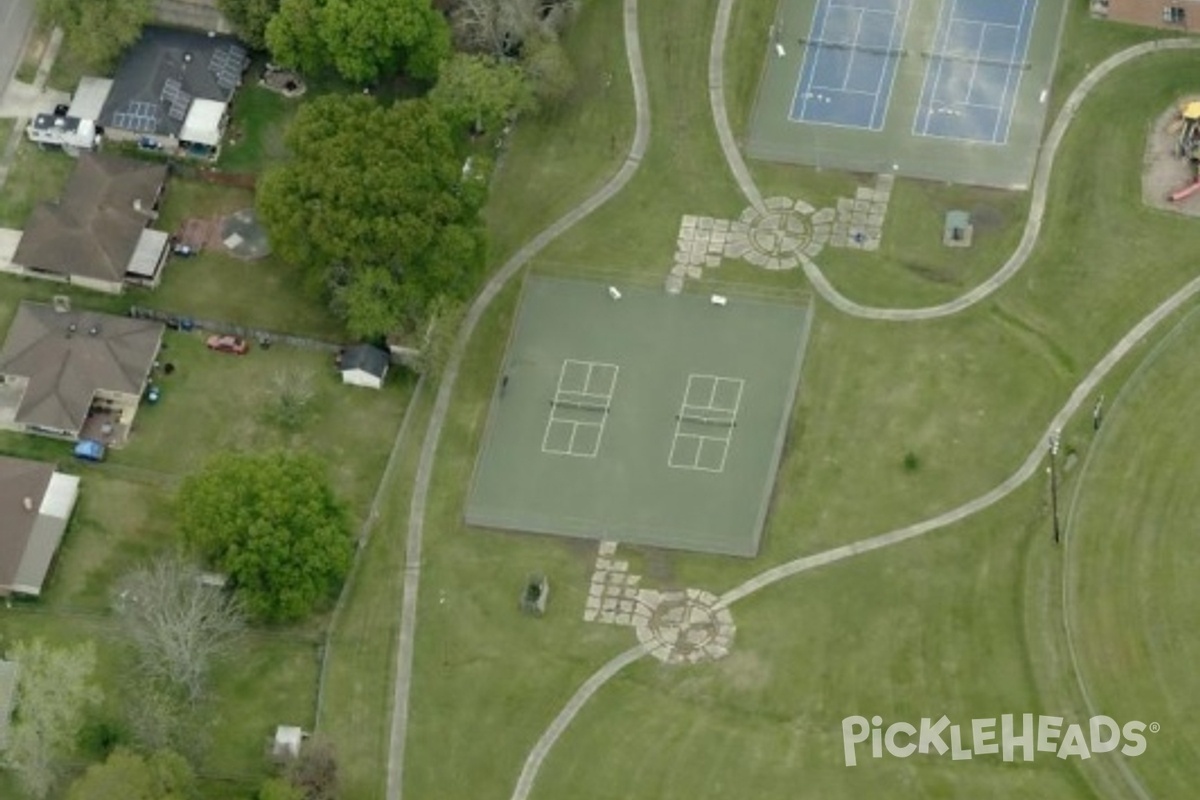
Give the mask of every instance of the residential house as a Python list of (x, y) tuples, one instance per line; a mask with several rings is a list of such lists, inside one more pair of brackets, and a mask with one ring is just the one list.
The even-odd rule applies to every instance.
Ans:
[[(15, 594), (35, 596), (40, 594), (55, 555), (60, 545), (78, 496), (79, 477), (57, 472), (51, 464), (0, 456), (0, 597)], [(0, 695), (0, 719), (3, 715), (3, 697)]]
[(110, 293), (120, 293), (127, 282), (148, 287), (157, 287), (169, 250), (169, 234), (148, 227), (156, 217), (168, 175), (166, 165), (106, 154), (85, 154), (80, 157), (59, 201), (39, 203), (32, 213), (9, 265), (0, 261), (0, 269), (24, 275), (60, 281)]
[(0, 351), (0, 427), (76, 441), (82, 438), (95, 439), (114, 447), (123, 443), (136, 414), (158, 354), (165, 326), (158, 322), (87, 311), (63, 310), (59, 307), (24, 301), (19, 307)]
[(228, 117), (228, 108), (250, 62), (245, 48), (232, 36), (148, 25), (139, 40), (127, 51), (112, 80), (84, 77), (69, 113), (94, 111), (96, 94), (103, 92), (103, 101), (96, 118), (107, 139), (140, 142), (143, 146), (160, 148), (170, 153), (215, 159)]
[(339, 354), (338, 365), (344, 383), (378, 389), (382, 388), (383, 382), (390, 365), (390, 357), (387, 351), (367, 344), (360, 344), (345, 349)]
[(1188, 32), (1194, 29), (1200, 29), (1200, 0), (1093, 0), (1091, 7), (1094, 15), (1122, 22)]

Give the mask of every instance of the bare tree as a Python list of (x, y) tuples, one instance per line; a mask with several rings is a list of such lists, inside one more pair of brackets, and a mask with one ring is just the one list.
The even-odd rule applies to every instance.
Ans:
[(206, 585), (198, 567), (178, 556), (161, 557), (125, 576), (120, 582), (114, 605), (126, 631), (136, 646), (140, 664), (147, 677), (183, 689), (189, 701), (194, 702), (201, 696), (210, 663), (216, 657), (228, 650), (244, 626), (244, 615), (237, 600), (219, 587)]
[(269, 419), (285, 431), (294, 432), (302, 426), (316, 393), (314, 387), (314, 375), (311, 369), (282, 369), (275, 373), (271, 382), (271, 401), (266, 412)]
[(73, 647), (49, 647), (39, 638), (29, 643), (21, 642), (12, 648), (7, 657), (17, 664), (16, 714), (0, 764), (12, 770), (28, 795), (39, 800), (47, 796), (60, 775), (63, 760), (71, 754), (88, 709), (100, 701), (101, 694), (92, 681), (97, 659), (95, 649), (90, 642)]
[(480, 52), (500, 58), (516, 56), (523, 43), (535, 35), (546, 35), (556, 37), (580, 6), (578, 0), (459, 0), (451, 16), (451, 25), (459, 48), (472, 52)]

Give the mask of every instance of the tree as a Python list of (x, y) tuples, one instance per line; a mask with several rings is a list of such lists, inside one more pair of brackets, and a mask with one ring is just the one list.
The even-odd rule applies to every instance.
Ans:
[(429, 95), (429, 99), (450, 123), (461, 128), (471, 127), (474, 132), (492, 130), (514, 115), (534, 109), (533, 96), (519, 66), (488, 56), (459, 53), (444, 62), (436, 85)]
[(160, 751), (147, 758), (125, 749), (117, 748), (104, 763), (91, 765), (84, 774), (73, 783), (67, 793), (67, 800), (111, 800), (116, 797), (125, 800), (183, 800), (190, 795), (194, 782), (192, 770), (184, 758), (169, 751)]
[(420, 80), (432, 80), (437, 76), (439, 64), (450, 54), (450, 31), (447, 22), (428, 0), (282, 0), (278, 12), (267, 25), (265, 39), (274, 59), (285, 65), (313, 73), (330, 66), (347, 80), (370, 83), (399, 72)]
[(222, 13), (234, 24), (240, 39), (256, 49), (266, 48), (265, 34), (267, 25), (279, 9), (280, 0), (217, 0)]
[(177, 518), (185, 541), (230, 578), (231, 585), (253, 615), (268, 621), (287, 621), (299, 619), (336, 592), (350, 564), (352, 545), (346, 508), (333, 493), (320, 461), (309, 455), (270, 452), (262, 455), (231, 453), (220, 454), (182, 484), (177, 499)]
[(301, 796), (306, 800), (337, 800), (339, 782), (336, 755), (332, 746), (326, 739), (314, 738), (309, 740), (301, 750), (300, 754), (289, 766), (286, 772), (287, 779), (291, 785), (301, 790)]
[(439, 379), (449, 359), (466, 310), (462, 303), (440, 298), (433, 304), (423, 341), (420, 346), (420, 353), (416, 367), (417, 371), (435, 381)]
[(142, 28), (153, 16), (152, 0), (38, 0), (38, 17), (43, 24), (61, 26), (73, 54), (90, 67), (101, 70), (111, 67), (121, 52), (140, 37)]
[(257, 800), (306, 800), (304, 793), (301, 789), (290, 783), (287, 779), (280, 777), (266, 779), (257, 791)]
[(486, 183), (464, 179), (463, 161), (447, 123), (427, 100), (408, 100), (385, 107), (368, 97), (330, 95), (303, 105), (285, 137), (294, 158), (267, 173), (259, 183), (257, 206), (279, 255), (306, 268), (310, 285), (322, 286), (333, 308), (356, 337), (372, 338), (415, 327), (425, 318), (431, 302), (441, 294), (459, 300), (472, 293), (483, 269), (485, 253), (479, 211), (486, 197)]
[(540, 34), (527, 40), (522, 51), (521, 62), (530, 91), (539, 103), (544, 106), (552, 106), (566, 99), (575, 84), (575, 72), (562, 46), (555, 36)]
[(48, 646), (39, 638), (30, 643), (18, 642), (7, 656), (18, 665), (15, 699), (15, 714), (3, 755), (3, 764), (14, 772), (26, 793), (37, 800), (46, 797), (56, 781), (61, 763), (73, 751), (87, 711), (100, 700), (101, 694), (91, 680), (96, 664), (95, 648), (90, 642), (72, 647), (57, 648)]
[(244, 626), (241, 604), (222, 590), (202, 584), (200, 568), (178, 556), (165, 556), (127, 574), (120, 582), (114, 605), (125, 630), (137, 649), (141, 668), (146, 677), (183, 690), (189, 700), (195, 702), (202, 694), (209, 667), (213, 659), (229, 650)]
[(464, 51), (488, 54), (497, 57), (515, 57), (521, 54), (524, 44), (537, 35), (557, 36), (578, 8), (578, 0), (459, 0), (451, 16), (451, 26), (458, 47)]

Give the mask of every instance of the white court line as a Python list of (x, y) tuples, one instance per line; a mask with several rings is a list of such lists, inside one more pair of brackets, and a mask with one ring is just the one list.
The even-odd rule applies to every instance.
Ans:
[[(565, 359), (562, 364), (549, 417), (543, 434), (542, 452), (546, 454), (567, 455), (577, 457), (593, 458), (597, 457), (606, 427), (619, 374), (619, 366), (612, 363)], [(603, 407), (600, 423), (559, 417), (558, 412), (560, 402), (582, 402), (576, 398), (601, 400)], [(568, 368), (573, 366), (587, 367), (582, 390), (562, 389)], [(548, 447), (550, 435), (556, 424), (572, 426), (566, 450)], [(575, 451), (574, 442), (581, 428), (598, 428), (596, 439), (590, 452)], [(610, 370), (611, 380), (606, 394), (589, 391), (593, 375), (596, 370)]]
[[(1010, 70), (1009, 78), (1014, 70), (1017, 75), (1017, 80), (1013, 90), (1013, 108), (1009, 109), (1009, 114), (1003, 137), (999, 139), (993, 137), (993, 144), (1003, 144), (1007, 142), (1015, 112), (1016, 97), (1019, 91), (1023, 69)], [(1026, 60), (1030, 44), (1034, 33), (1033, 29), (1036, 19), (1030, 21), (1029, 28), (1026, 32), (1024, 44), (1020, 57), (1015, 60), (1019, 64)], [(1018, 25), (1018, 32), (1024, 24), (1029, 8), (1030, 0), (1023, 0), (1022, 10)], [(1033, 0), (1033, 9), (1031, 16), (1036, 16), (1037, 0)], [(1007, 100), (1008, 79), (1006, 79), (1004, 98)]]
[[(891, 82), (887, 91), (887, 99), (878, 127), (873, 124), (879, 98), (882, 92), (883, 75), (887, 74), (887, 67), (892, 66), (889, 62), (880, 76), (879, 88), (876, 94), (876, 99), (872, 109), (872, 125), (869, 130), (882, 130), (886, 122), (895, 83), (899, 73), (899, 64), (892, 72)], [(893, 37), (889, 39), (889, 48), (895, 49), (897, 45), (903, 43), (911, 15), (913, 0), (899, 0), (905, 9), (904, 22), (900, 30), (899, 39), (895, 38), (893, 29)], [(894, 16), (893, 25), (899, 17), (899, 9), (895, 8), (892, 12)]]
[[(804, 49), (804, 57), (801, 64), (801, 68), (797, 76), (797, 84), (793, 94), (793, 103), (789, 113), (789, 121), (803, 121), (806, 113), (807, 103), (811, 93), (806, 91), (802, 101), (798, 117), (792, 116), (795, 109), (795, 98), (800, 96), (804, 81), (805, 70), (808, 64), (809, 55), (813, 55), (812, 71), (809, 82), (810, 88), (812, 82), (815, 78), (820, 56), (820, 48), (814, 48), (806, 45)], [(810, 23), (808, 41), (824, 38), (825, 24), (829, 16), (828, 9), (832, 7), (831, 3), (826, 2), (824, 13), (819, 15), (815, 12)], [(826, 0), (818, 0), (817, 10), (821, 8), (821, 3)], [(817, 33), (818, 15), (820, 19), (820, 31)]]
[[(668, 466), (677, 469), (688, 469), (718, 473), (723, 472), (732, 440), (745, 384), (744, 379), (706, 374), (689, 374), (680, 411), (676, 417), (676, 423), (668, 458)], [(730, 424), (722, 436), (707, 434), (685, 433), (680, 430), (686, 421), (697, 425), (694, 420), (684, 419), (689, 416), (710, 419), (727, 419)], [(700, 462), (705, 446), (710, 442), (720, 443), (722, 450), (719, 468), (701, 467)], [(689, 403), (694, 383), (697, 379), (711, 381), (709, 395), (705, 405)], [(714, 406), (718, 388), (728, 384), (736, 385), (737, 391), (732, 408)], [(679, 442), (684, 439), (696, 441), (696, 450), (691, 464), (684, 462), (677, 463), (675, 455)], [(721, 413), (713, 416), (714, 411)]]
[(835, 87), (821, 86), (813, 86), (810, 88), (847, 95), (865, 95), (869, 96), (877, 94), (876, 93), (864, 90), (854, 90)]
[[(928, 135), (928, 127), (937, 93), (937, 88), (941, 78), (941, 72), (945, 62), (944, 58), (939, 60), (932, 88), (928, 97), (928, 101), (924, 108), (918, 108), (918, 112), (913, 125), (913, 136), (919, 136)], [(939, 28), (935, 34), (933, 52), (937, 53), (945, 50), (949, 35), (950, 28), (955, 16), (957, 5), (956, 0), (951, 0), (950, 12), (948, 16), (939, 16)], [(920, 97), (922, 101), (926, 98), (925, 92), (934, 71), (927, 67), (923, 82)], [(924, 129), (919, 131), (922, 112), (925, 120)], [(938, 45), (939, 35), (942, 43), (940, 47)]]
[(851, 75), (855, 57), (859, 51), (858, 46), (861, 37), (864, 15), (862, 8), (853, 9), (858, 12), (853, 38), (850, 44), (850, 49), (849, 58), (846, 64), (841, 88), (845, 91)]

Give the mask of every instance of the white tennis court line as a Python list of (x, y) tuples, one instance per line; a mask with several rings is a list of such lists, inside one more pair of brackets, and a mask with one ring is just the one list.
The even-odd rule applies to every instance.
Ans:
[[(1017, 70), (1017, 80), (1013, 90), (1013, 107), (1010, 111), (1002, 139), (993, 139), (993, 143), (1006, 143), (1010, 133), (1013, 119), (1016, 115), (1016, 98), (1021, 83), (1023, 70)], [(1034, 34), (1033, 28), (1034, 22), (1030, 22), (1030, 26), (1025, 36), (1024, 45), (1020, 57), (1015, 59), (1018, 64), (1027, 61), (1029, 48)], [(1018, 25), (1018, 31), (1025, 21), (1027, 14), (1036, 18), (1037, 0), (1032, 0), (1033, 8), (1031, 12), (1029, 6), (1031, 0), (1023, 0), (1022, 10)], [(1008, 80), (1006, 79), (1004, 99), (1007, 99)], [(1012, 70), (1007, 77), (1011, 78)]]
[[(999, 135), (998, 127), (1005, 110), (1009, 95), (1009, 87), (1013, 73), (1017, 73), (1017, 84), (1014, 90), (1019, 89), (1022, 70), (1018, 68), (1026, 59), (1033, 33), (1032, 29), (1028, 30), (1024, 38), (1024, 47), (1020, 56), (1015, 53), (1021, 41), (1020, 31), (1024, 26), (1030, 0), (1022, 0), (1022, 9), (1017, 24), (1002, 23), (957, 17), (957, 0), (952, 0), (949, 17), (944, 19), (944, 26), (940, 23), (938, 34), (942, 34), (942, 46), (934, 50), (939, 61), (928, 105), (919, 109), (913, 125), (913, 135), (967, 142), (1002, 144), (1006, 143), (1016, 108), (1011, 109), (1003, 136)], [(989, 139), (949, 136), (929, 133), (929, 128), (939, 105), (936, 101), (945, 64), (954, 59), (964, 60), (973, 56), (967, 55), (950, 57), (948, 45), (950, 30), (956, 24), (979, 25), (980, 34), (974, 53), (970, 78), (964, 100), (947, 104), (946, 107), (978, 108), (998, 112), (993, 127), (993, 133)], [(978, 68), (983, 58), (983, 43), (989, 28), (1010, 29), (1017, 32), (1010, 54), (1004, 89), (999, 105), (968, 102), (974, 90)], [(935, 70), (927, 70), (920, 97), (924, 97), (930, 76)], [(923, 116), (924, 120), (923, 130), (918, 129)], [(1037, 0), (1033, 0), (1036, 9)]]
[[(689, 374), (682, 403), (676, 421), (667, 466), (676, 469), (685, 469), (718, 473), (723, 473), (733, 435), (733, 427), (737, 419), (745, 383), (743, 379), (707, 374)], [(730, 423), (723, 435), (685, 433), (681, 431), (682, 426), (689, 421), (688, 417), (726, 421)], [(736, 391), (732, 408), (714, 405), (718, 389), (726, 385), (735, 385)], [(715, 444), (721, 447), (719, 463), (716, 467), (702, 466), (701, 461), (706, 447)], [(696, 448), (690, 463), (683, 459), (676, 460), (676, 450), (684, 439), (695, 443)], [(708, 395), (703, 404), (690, 402), (695, 384), (700, 381), (708, 381)], [(704, 393), (702, 388), (698, 387), (700, 395)]]
[[(883, 90), (883, 80), (891, 64), (886, 64), (879, 77), (875, 100), (872, 106), (872, 125), (871, 130), (880, 130), (885, 126), (895, 83), (900, 70), (897, 65), (892, 71), (891, 85), (888, 87), (886, 104), (878, 126), (874, 126), (875, 113), (878, 106), (878, 102)], [(899, 38), (895, 34), (895, 25), (900, 16), (898, 7), (893, 13), (893, 28), (889, 40), (889, 49), (894, 49), (904, 41), (911, 13), (915, 0), (900, 0), (901, 4), (907, 3), (904, 15), (904, 22), (900, 29)]]
[[(543, 453), (588, 458), (597, 457), (603, 438), (619, 374), (619, 366), (604, 362), (585, 361), (576, 359), (566, 359), (562, 364), (544, 434), (541, 448)], [(563, 417), (558, 414), (562, 402), (602, 406), (600, 422), (582, 421)], [(566, 449), (550, 446), (550, 435), (555, 426), (571, 426)], [(598, 430), (591, 450), (575, 449), (575, 442), (581, 428)], [(563, 384), (569, 369), (577, 370), (586, 368), (582, 389), (564, 389)], [(609, 375), (607, 391), (603, 393), (590, 391), (594, 375), (598, 372)]]
[[(893, 37), (889, 41), (889, 47), (895, 46), (897, 41), (894, 37), (894, 28), (901, 7), (906, 3), (904, 18), (905, 24), (901, 31), (901, 43), (911, 12), (913, 0), (899, 0), (899, 5), (889, 10), (871, 8), (848, 3), (828, 2), (820, 20), (820, 32), (816, 33), (818, 19), (815, 13), (810, 23), (808, 40), (823, 40), (825, 36), (825, 25), (829, 17), (829, 8), (840, 8), (859, 12), (858, 23), (853, 41), (847, 44), (851, 49), (851, 55), (844, 74), (842, 87), (817, 86), (814, 82), (823, 48), (804, 46), (805, 53), (798, 73), (788, 117), (791, 122), (806, 122), (858, 130), (878, 130), (883, 126), (875, 127), (873, 122), (879, 98), (879, 91), (876, 92), (868, 127), (805, 119), (808, 102), (814, 95), (813, 88), (859, 95), (870, 95), (867, 91), (846, 89), (861, 30), (863, 17), (866, 13), (889, 14), (893, 15)], [(808, 83), (808, 89), (802, 93), (805, 72), (810, 54), (813, 55), (813, 78)], [(886, 63), (878, 79), (880, 88), (888, 70)], [(795, 113), (795, 100), (798, 96), (802, 99), (798, 117)], [(887, 110), (890, 106), (890, 87), (888, 103), (885, 107), (883, 119), (886, 119)], [(893, 70), (892, 80), (893, 85), (899, 70)]]

